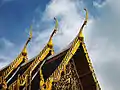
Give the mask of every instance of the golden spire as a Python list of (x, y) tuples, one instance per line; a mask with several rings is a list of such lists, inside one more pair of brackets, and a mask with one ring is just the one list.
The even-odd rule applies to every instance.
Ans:
[(83, 27), (87, 24), (88, 17), (88, 13), (87, 9), (83, 9), (86, 11), (86, 16), (83, 24), (81, 28), (80, 27), (79, 37), (84, 37), (82, 31), (83, 31)]
[(31, 39), (32, 37), (32, 24), (30, 27), (30, 34), (29, 32), (30, 36), (29, 38)]
[(48, 46), (52, 48), (53, 47), (52, 38), (58, 29), (58, 20), (54, 17), (55, 22), (55, 26), (53, 31), (50, 37), (48, 44)]
[(27, 49), (26, 48), (32, 37), (32, 24), (30, 27), (29, 37), (24, 46), (23, 50), (22, 51), (22, 55), (25, 56), (27, 55)]

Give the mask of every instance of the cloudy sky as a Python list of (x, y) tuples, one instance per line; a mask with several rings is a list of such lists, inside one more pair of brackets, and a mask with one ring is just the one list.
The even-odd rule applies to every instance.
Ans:
[(120, 47), (119, 49), (120, 42), (119, 38), (120, 38), (119, 34), (120, 32), (120, 8), (119, 3), (120, 5), (120, 0), (0, 0), (0, 68), (1, 68), (13, 61), (15, 58), (20, 52), (24, 44), (28, 37), (29, 29), (29, 28), (32, 23), (33, 27), (33, 38), (31, 42), (28, 46), (28, 52), (29, 58), (34, 57), (44, 46), (47, 42), (52, 31), (54, 27), (54, 22), (53, 17), (57, 17), (59, 21), (59, 31), (56, 35), (53, 40), (55, 49), (55, 52), (59, 52), (59, 51), (67, 46), (74, 38), (78, 32), (80, 27), (81, 26), (85, 16), (84, 8), (87, 8), (89, 12), (89, 18), (88, 23), (85, 28), (84, 30), (85, 42), (94, 68), (99, 82), (102, 89), (103, 90), (119, 90), (120, 86), (120, 55), (119, 57), (120, 51)]

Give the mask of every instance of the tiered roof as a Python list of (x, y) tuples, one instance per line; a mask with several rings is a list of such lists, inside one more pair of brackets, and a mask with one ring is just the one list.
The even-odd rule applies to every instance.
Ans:
[[(59, 89), (66, 90), (101, 90), (94, 71), (92, 64), (88, 55), (84, 41), (84, 37), (82, 33), (83, 29), (87, 22), (88, 18), (88, 13), (86, 9), (85, 8), (86, 13), (86, 17), (82, 26), (78, 34), (74, 40), (64, 49), (60, 52), (56, 54), (52, 55), (54, 51), (53, 47), (52, 38), (54, 34), (57, 31), (58, 27), (58, 22), (55, 18), (56, 23), (55, 28), (52, 34), (51, 35), (49, 40), (47, 44), (39, 54), (35, 57), (30, 60), (26, 63), (22, 64), (21, 65), (19, 60), (19, 64), (17, 64), (16, 69), (13, 74), (9, 78), (6, 83), (7, 83), (7, 88), (10, 90), (38, 90), (36, 89), (45, 90), (61, 90)], [(26, 47), (31, 38), (29, 38), (22, 52), (22, 56), (26, 56), (27, 52), (26, 51)]]

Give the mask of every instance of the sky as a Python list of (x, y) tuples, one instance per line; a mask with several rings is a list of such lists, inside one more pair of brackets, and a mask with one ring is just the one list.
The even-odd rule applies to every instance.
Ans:
[(120, 34), (119, 36), (120, 30), (120, 8), (119, 3), (120, 5), (120, 0), (0, 0), (0, 68), (4, 67), (5, 66), (14, 60), (21, 51), (28, 37), (29, 29), (30, 25), (34, 26), (33, 27), (33, 36), (32, 40), (28, 46), (28, 54), (29, 58), (31, 58), (38, 54), (47, 42), (52, 31), (54, 27), (54, 22), (53, 18), (55, 17), (58, 19), (59, 23), (59, 29), (58, 33), (54, 36), (53, 40), (55, 51), (55, 53), (59, 52), (59, 51), (67, 46), (74, 38), (77, 34), (81, 25), (82, 25), (83, 21), (85, 17), (85, 13), (83, 9), (86, 7), (89, 13), (89, 19), (87, 24), (84, 29), (84, 33), (85, 43), (86, 44), (90, 59), (91, 59), (96, 75), (102, 89), (103, 90), (119, 90), (120, 86), (120, 55), (119, 57), (120, 50), (119, 45), (120, 47)]

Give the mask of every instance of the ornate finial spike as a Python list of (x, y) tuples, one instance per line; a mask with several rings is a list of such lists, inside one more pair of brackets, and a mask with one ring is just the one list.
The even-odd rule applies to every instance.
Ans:
[(85, 24), (86, 25), (88, 18), (88, 12), (86, 8), (84, 9), (86, 12)]
[(56, 17), (54, 17), (55, 23), (55, 27), (56, 31), (58, 28), (58, 19), (57, 21)]
[(50, 38), (51, 40), (54, 34), (55, 34), (58, 29), (58, 20), (54, 17), (55, 22), (55, 26), (54, 30), (51, 35)]
[(81, 28), (80, 27), (79, 37), (84, 37), (82, 33), (83, 29), (83, 28), (87, 23), (88, 17), (88, 13), (87, 9), (83, 9), (86, 11), (86, 16), (83, 24)]
[(48, 44), (49, 47), (52, 47), (53, 46), (52, 39), (53, 35), (55, 34), (58, 29), (58, 22), (56, 18), (54, 18), (55, 22), (55, 27), (50, 37)]
[(29, 37), (25, 45), (24, 46), (23, 50), (22, 51), (22, 55), (25, 56), (27, 55), (27, 49), (26, 48), (32, 37), (32, 24), (30, 27)]
[(30, 27), (30, 34), (29, 32), (30, 35), (29, 37), (31, 40), (32, 36), (32, 24)]

